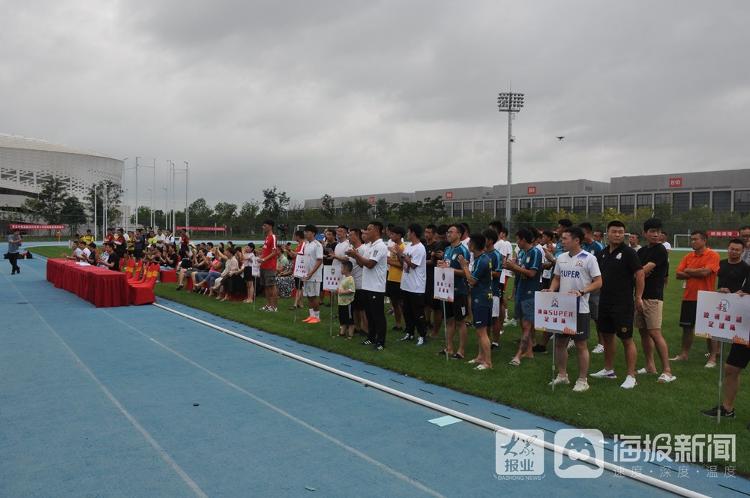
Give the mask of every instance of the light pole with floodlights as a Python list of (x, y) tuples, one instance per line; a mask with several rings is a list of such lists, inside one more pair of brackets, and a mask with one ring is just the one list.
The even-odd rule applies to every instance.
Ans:
[(512, 92), (500, 92), (497, 100), (499, 112), (508, 112), (508, 147), (507, 170), (507, 181), (506, 210), (506, 223), (509, 229), (511, 223), (511, 204), (512, 182), (512, 144), (514, 140), (512, 133), (512, 124), (513, 114), (519, 112), (524, 104), (524, 93), (516, 93)]

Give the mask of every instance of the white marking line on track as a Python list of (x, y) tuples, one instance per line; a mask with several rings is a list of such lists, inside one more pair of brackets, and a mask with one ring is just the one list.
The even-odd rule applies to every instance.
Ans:
[[(59, 340), (81, 369), (89, 376), (112, 403), (153, 448), (164, 462), (168, 464), (178, 475), (182, 480), (193, 492), (197, 496), (203, 498), (208, 498), (208, 496), (198, 485), (179, 465), (159, 444), (151, 435), (121, 403), (97, 377), (93, 372), (81, 359), (59, 334), (55, 330), (39, 312), (35, 306), (29, 301), (28, 303), (39, 318), (55, 337)], [(28, 299), (17, 288), (13, 282), (10, 282), (15, 291), (23, 298)]]
[(442, 494), (435, 490), (379, 461), (363, 452), (352, 447), (333, 436), (321, 430), (240, 386), (196, 362), (190, 358), (162, 343), (108, 312), (103, 310), (107, 315), (186, 362), (241, 393), (246, 395), (255, 401), (296, 423), (363, 460), (373, 465), (381, 470), (430, 495), (441, 498), (446, 498)]
[[(418, 397), (335, 368), (238, 333), (185, 313), (154, 302), (153, 306), (183, 317), (225, 334), (312, 366), (384, 392), (445, 414), (453, 416), (489, 430), (502, 432), (507, 435), (526, 436), (519, 432)], [(615, 464), (594, 458), (587, 454), (564, 448), (549, 442), (535, 440), (534, 444), (546, 450), (560, 453), (564, 455), (593, 465), (602, 467), (606, 470), (621, 476), (682, 496), (693, 498), (709, 498), (703, 494), (641, 473), (635, 472)]]

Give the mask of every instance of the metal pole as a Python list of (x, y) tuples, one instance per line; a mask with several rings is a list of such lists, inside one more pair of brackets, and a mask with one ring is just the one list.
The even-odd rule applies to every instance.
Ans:
[[(449, 345), (448, 345), (447, 322), (448, 321), (446, 317), (446, 301), (442, 300), (443, 316), (444, 329), (445, 341), (445, 349), (447, 349)], [(446, 362), (450, 361), (449, 355), (448, 357), (447, 351), (445, 354)], [(452, 343), (450, 346), (451, 346), (452, 349)]]
[(554, 392), (555, 388), (555, 384), (554, 381), (556, 377), (555, 373), (556, 369), (555, 363), (556, 351), (556, 339), (557, 333), (553, 331), (552, 338), (552, 348), (553, 352), (552, 357), (552, 371), (553, 375), (552, 378), (552, 391)]
[(137, 229), (138, 223), (138, 174), (139, 162), (139, 158), (140, 157), (136, 156), (135, 175), (135, 211), (136, 209), (135, 216), (135, 223)]
[(724, 342), (720, 340), (720, 356), (719, 373), (718, 392), (717, 425), (720, 424), (721, 418), (721, 412), (723, 404), (722, 396), (723, 378), (723, 363)]
[[(189, 221), (189, 206), (188, 202), (189, 180), (189, 165), (188, 161), (184, 161), (185, 165), (185, 175), (186, 180), (185, 185), (185, 226), (188, 227), (190, 226)], [(189, 230), (187, 227), (188, 234), (190, 234)]]
[[(511, 205), (512, 185), (512, 116), (513, 112), (509, 109), (508, 114), (508, 146), (507, 169), (507, 183), (506, 206), (506, 223), (509, 231), (510, 230), (512, 215)], [(510, 93), (509, 100), (509, 108), (512, 104), (511, 102), (512, 96)]]
[(154, 211), (155, 209), (154, 200), (156, 184), (156, 157), (153, 160), (153, 181), (152, 185), (151, 206), (151, 215), (150, 226), (153, 228), (155, 224)]
[(103, 186), (103, 219), (102, 234), (104, 239), (106, 231), (108, 224), (108, 187), (106, 183)]
[(98, 234), (97, 211), (97, 187), (95, 183), (93, 187), (94, 213), (94, 236), (95, 240), (98, 240)]

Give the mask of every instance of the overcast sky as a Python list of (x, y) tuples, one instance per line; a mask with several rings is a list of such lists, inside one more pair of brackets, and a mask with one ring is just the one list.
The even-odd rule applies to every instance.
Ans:
[[(276, 184), (297, 201), (325, 194), (346, 195), (505, 183), (507, 116), (496, 111), (497, 92), (512, 87), (526, 94), (526, 106), (514, 121), (514, 182), (582, 178), (605, 180), (617, 176), (750, 167), (750, 77), (750, 1), (526, 1), (248, 1), (242, 0), (64, 1), (0, 1), (0, 132), (29, 136), (118, 157), (158, 158), (160, 192), (167, 159), (190, 162), (192, 197), (204, 196), (209, 202), (260, 199), (262, 188)], [(150, 187), (150, 171), (142, 170), (141, 193)], [(125, 183), (132, 198), (132, 172), (128, 172)]]

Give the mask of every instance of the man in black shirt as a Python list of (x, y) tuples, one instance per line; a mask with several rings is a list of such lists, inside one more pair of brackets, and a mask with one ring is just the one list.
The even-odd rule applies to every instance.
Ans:
[(668, 354), (668, 346), (661, 332), (662, 322), (664, 288), (669, 266), (668, 251), (661, 241), (662, 221), (656, 218), (652, 218), (645, 221), (643, 227), (647, 245), (638, 250), (637, 254), (643, 267), (645, 278), (643, 297), (643, 309), (635, 313), (635, 324), (639, 331), (642, 341), (642, 346), (646, 362), (645, 368), (639, 370), (638, 373), (657, 373), (654, 359), (654, 346), (658, 352), (662, 365), (663, 373), (658, 377), (658, 382), (663, 383), (673, 382), (677, 378), (672, 374)]
[[(733, 239), (729, 242), (727, 252), (728, 258), (720, 262), (717, 285), (718, 291), (724, 293), (735, 293), (741, 290), (748, 277), (748, 271), (750, 267), (742, 261), (742, 255), (744, 248), (744, 242), (740, 239)], [(710, 352), (706, 366), (715, 366), (719, 353), (720, 345), (718, 341), (714, 340), (710, 340), (709, 350)]]
[[(726, 361), (724, 371), (723, 396), (721, 405), (702, 412), (705, 416), (716, 417), (717, 413), (724, 418), (735, 418), (734, 403), (739, 387), (740, 374), (750, 362), (750, 347), (742, 344), (733, 343)], [(720, 261), (720, 269), (718, 275), (718, 291), (724, 293), (732, 293), (737, 292), (745, 299), (750, 299), (750, 267), (741, 259), (745, 245), (741, 239), (734, 239), (729, 242), (728, 253), (728, 259)]]
[(120, 259), (119, 255), (115, 252), (113, 243), (108, 242), (104, 242), (104, 249), (108, 255), (108, 259), (103, 264), (108, 268), (114, 271), (120, 271)]
[(615, 354), (615, 334), (620, 338), (624, 346), (627, 369), (627, 377), (620, 387), (631, 390), (637, 383), (635, 378), (636, 372), (635, 367), (637, 352), (632, 338), (633, 328), (634, 305), (639, 310), (643, 309), (642, 297), (644, 286), (644, 272), (635, 251), (625, 243), (625, 226), (621, 221), (612, 220), (607, 227), (608, 246), (596, 254), (602, 276), (602, 282), (597, 327), (600, 332), (604, 347), (604, 369), (590, 376), (598, 378), (616, 378), (613, 366)]

